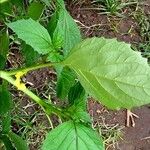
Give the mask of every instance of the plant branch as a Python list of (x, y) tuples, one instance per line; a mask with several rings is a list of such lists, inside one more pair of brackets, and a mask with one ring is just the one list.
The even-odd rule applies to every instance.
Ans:
[(11, 76), (9, 75), (14, 75), (18, 72), (24, 72), (25, 74), (30, 71), (35, 70), (42, 68), (54, 66), (62, 63), (47, 63), (45, 64), (40, 64), (36, 65), (26, 68), (22, 68), (15, 70), (7, 72), (7, 75)]
[[(64, 113), (63, 110), (57, 107), (52, 104), (48, 103), (40, 98), (27, 88), (24, 88), (19, 90), (23, 92), (30, 97), (35, 102), (40, 105), (47, 115), (51, 115), (49, 114), (53, 113), (62, 117), (70, 119), (68, 118), (70, 118), (69, 115)], [(18, 88), (15, 83), (15, 79), (10, 76), (9, 72), (1, 71), (0, 72), (0, 78), (4, 79), (13, 85)], [(30, 70), (29, 68), (28, 70)]]

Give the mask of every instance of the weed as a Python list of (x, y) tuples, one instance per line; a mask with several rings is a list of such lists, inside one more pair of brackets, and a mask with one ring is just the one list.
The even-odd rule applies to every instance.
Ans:
[[(11, 21), (7, 20), (11, 15), (12, 7), (8, 8), (10, 9), (9, 16), (4, 8), (2, 12), (4, 26), (0, 38), (0, 77), (2, 81), (0, 85), (0, 111), (1, 123), (0, 139), (7, 149), (27, 150), (30, 143), (34, 146), (43, 138), (44, 141), (41, 147), (36, 147), (36, 149), (49, 150), (53, 149), (68, 150), (76, 149), (91, 150), (105, 150), (105, 144), (112, 142), (113, 146), (120, 135), (120, 129), (116, 126), (110, 126), (99, 124), (103, 134), (107, 138), (103, 142), (101, 133), (100, 136), (92, 129), (92, 121), (86, 109), (88, 95), (91, 95), (108, 108), (117, 110), (123, 108), (129, 109), (143, 105), (148, 104), (150, 101), (149, 74), (149, 66), (146, 60), (138, 53), (132, 50), (129, 44), (112, 39), (94, 37), (92, 38), (82, 39), (78, 26), (65, 8), (65, 4), (63, 0), (57, 0), (53, 5), (55, 10), (48, 24), (42, 26), (43, 22), (39, 21), (43, 13), (43, 3), (39, 2), (32, 2), (29, 9), (22, 14), (19, 19), (15, 18), (16, 13)], [(44, 80), (44, 86), (35, 85), (35, 88), (42, 88), (45, 92), (37, 92), (29, 87), (24, 79), (28, 73), (43, 68), (52, 68), (56, 70), (57, 82), (52, 84)], [(9, 36), (15, 33), (18, 36), (21, 47), (20, 49), (26, 61), (25, 64), (17, 68), (5, 69), (10, 42)], [(25, 94), (36, 104), (36, 111), (32, 103), (26, 101), (27, 104), (20, 110), (16, 103), (14, 108), (16, 113), (13, 113), (13, 104), (8, 84), (11, 84), (19, 91), (21, 100)], [(52, 114), (60, 120), (58, 127), (54, 128), (51, 120)], [(110, 7), (113, 13), (118, 5), (112, 5), (111, 1), (107, 1), (106, 6)], [(54, 103), (50, 96), (54, 94), (57, 95), (57, 98), (60, 103)], [(43, 135), (47, 129), (53, 129), (47, 135), (45, 139)], [(41, 0), (48, 6), (50, 5), (48, 0)], [(49, 89), (54, 89), (56, 84), (56, 89), (51, 94)], [(38, 119), (38, 117), (44, 113), (43, 119)], [(48, 19), (44, 17), (43, 21), (47, 23)], [(26, 109), (33, 109), (34, 110), (26, 112)], [(19, 7), (25, 7), (19, 3)], [(32, 5), (33, 11), (29, 11)], [(48, 128), (44, 122), (46, 119)], [(24, 140), (29, 139), (28, 144)], [(14, 94), (15, 99), (19, 97)], [(43, 80), (44, 76), (38, 79)], [(0, 1), (0, 5), (4, 3)], [(42, 110), (42, 114), (39, 106)]]

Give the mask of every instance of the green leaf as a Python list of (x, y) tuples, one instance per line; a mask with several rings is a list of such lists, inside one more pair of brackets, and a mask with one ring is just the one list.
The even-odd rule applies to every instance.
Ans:
[(39, 23), (35, 21), (30, 18), (31, 19), (24, 20), (24, 19), (16, 21), (16, 22), (11, 23), (7, 24), (9, 28), (10, 27), (18, 36), (18, 37), (26, 42), (26, 44), (30, 45), (32, 48), (40, 54), (46, 54), (52, 51), (53, 49), (53, 47), (50, 36), (47, 30)]
[(66, 67), (65, 69), (64, 67), (59, 77), (58, 78), (56, 90), (57, 92), (57, 97), (63, 100), (67, 97), (68, 94), (70, 89), (75, 83), (75, 76), (74, 72), (70, 69)]
[(64, 0), (56, 0), (56, 2), (57, 6), (63, 9), (65, 9), (65, 5)]
[(2, 121), (2, 126), (1, 124), (2, 128), (2, 132), (3, 134), (7, 134), (11, 129), (11, 114), (9, 112), (5, 114), (1, 117), (0, 117)]
[(7, 32), (6, 31), (1, 33), (0, 34), (0, 69), (4, 69), (7, 58), (7, 56), (9, 49), (9, 38)]
[(0, 70), (4, 68), (5, 64), (5, 58), (4, 57), (0, 55)]
[(10, 0), (0, 0), (0, 4), (3, 3), (7, 2), (8, 1)]
[[(52, 39), (54, 43), (62, 43), (62, 46), (64, 50), (64, 54), (65, 56), (69, 53), (71, 48), (77, 44), (77, 43), (81, 41), (81, 38), (80, 31), (77, 25), (73, 19), (70, 15), (65, 8), (64, 2), (61, 0), (57, 1), (58, 5), (58, 6), (55, 16), (54, 14), (54, 18), (57, 18), (57, 26), (56, 23), (53, 23), (52, 26), (56, 25), (56, 27), (53, 34), (53, 38)], [(52, 20), (54, 20), (53, 17)]]
[(5, 18), (3, 17), (7, 14), (11, 14), (12, 12), (12, 6), (9, 0), (1, 0), (0, 3), (0, 17)]
[(36, 62), (37, 62), (40, 56), (35, 50), (34, 52), (34, 50), (31, 46), (27, 45), (24, 41), (22, 44), (22, 48), (21, 51), (25, 59), (25, 62), (26, 66), (30, 66), (34, 64)]
[(34, 20), (38, 20), (42, 14), (44, 6), (44, 5), (39, 2), (35, 2), (31, 3), (31, 4), (28, 8), (28, 16)]
[[(69, 53), (71, 48), (81, 40), (80, 30), (79, 30), (77, 25), (73, 19), (69, 14), (65, 8), (65, 5), (63, 0), (57, 0), (57, 9), (53, 16), (52, 17), (48, 25), (48, 30), (52, 38), (52, 41), (54, 46), (56, 50), (62, 48), (63, 48), (63, 52), (65, 56)], [(64, 99), (67, 95), (71, 86), (73, 86), (73, 83), (75, 83), (75, 75), (74, 77), (70, 77), (72, 76), (72, 72), (73, 71), (64, 69), (61, 71), (63, 71), (59, 76), (58, 74), (57, 92), (57, 96), (62, 99)]]
[(80, 101), (82, 99), (86, 99), (85, 96), (86, 94), (84, 89), (80, 83), (81, 82), (77, 82), (74, 86), (70, 88), (68, 96), (68, 99), (70, 103), (71, 104), (77, 103), (76, 102), (78, 99)]
[(9, 138), (13, 144), (16, 149), (17, 150), (29, 150), (29, 149), (25, 141), (21, 139), (23, 138), (20, 137), (16, 134), (12, 132), (9, 132), (8, 134)]
[(0, 85), (0, 115), (4, 115), (6, 113), (11, 109), (12, 104), (10, 95), (8, 90), (6, 86), (4, 85)]
[(49, 62), (60, 62), (63, 58), (61, 54), (60, 56), (60, 54), (56, 52), (52, 52), (51, 54), (50, 52), (46, 60)]
[(51, 36), (52, 37), (55, 29), (57, 25), (58, 19), (59, 18), (58, 11), (55, 11), (52, 15), (49, 22), (48, 21), (47, 29), (49, 33)]
[(87, 123), (91, 123), (90, 115), (88, 114), (86, 110), (87, 106), (87, 93), (86, 95), (85, 91), (81, 85), (80, 82), (77, 82), (72, 88), (71, 86), (68, 96), (68, 100), (70, 104), (69, 108), (67, 108), (68, 113), (72, 115), (71, 116), (74, 120), (79, 121), (83, 121)]
[(92, 39), (87, 39), (82, 42), (73, 48), (68, 58), (64, 61), (64, 65), (66, 65), (73, 69), (77, 74), (80, 81), (85, 90), (109, 108), (114, 109), (118, 109), (122, 107), (124, 108), (131, 109), (132, 107), (139, 106), (150, 103), (150, 69), (146, 59), (141, 57), (140, 53), (133, 51), (130, 47), (130, 45), (123, 42), (119, 42), (115, 39), (95, 38), (90, 38)]
[(74, 123), (71, 121), (67, 121), (69, 122), (66, 122), (61, 125), (60, 125), (49, 133), (48, 134), (44, 143), (42, 147), (42, 150), (58, 150), (56, 149), (63, 150), (104, 150), (104, 146), (103, 145), (102, 140), (92, 129), (85, 126), (79, 123)]
[(59, 17), (59, 14), (57, 10), (56, 12), (54, 12), (47, 26), (47, 29), (52, 38), (52, 42), (56, 50), (60, 50), (62, 48), (63, 44), (63, 39), (61, 35), (61, 33), (58, 33), (57, 36), (56, 34), (54, 38), (53, 35), (56, 28)]
[(6, 150), (15, 150), (14, 146), (13, 145), (11, 142), (11, 141), (7, 135), (3, 135), (2, 134), (1, 139), (3, 142), (5, 146)]

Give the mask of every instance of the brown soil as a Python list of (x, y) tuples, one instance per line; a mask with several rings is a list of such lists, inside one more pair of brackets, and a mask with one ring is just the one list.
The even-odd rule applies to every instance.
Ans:
[(145, 106), (135, 109), (131, 110), (140, 117), (138, 118), (140, 119), (135, 119), (135, 123), (136, 123), (135, 127), (126, 127), (126, 112), (125, 110), (113, 111), (108, 110), (96, 102), (92, 100), (90, 100), (88, 105), (89, 109), (88, 110), (93, 119), (95, 125), (97, 123), (101, 124), (105, 122), (105, 123), (107, 126), (116, 125), (123, 127), (122, 132), (122, 139), (120, 139), (118, 143), (117, 142), (114, 148), (114, 146), (109, 147), (108, 150), (149, 150), (150, 148), (150, 110), (149, 106)]

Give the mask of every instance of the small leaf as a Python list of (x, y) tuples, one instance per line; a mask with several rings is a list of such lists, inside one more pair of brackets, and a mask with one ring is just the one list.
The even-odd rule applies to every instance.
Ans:
[(74, 120), (79, 121), (84, 121), (86, 123), (91, 123), (90, 115), (88, 114), (86, 110), (87, 106), (87, 93), (86, 95), (85, 91), (79, 82), (77, 82), (72, 88), (71, 86), (68, 96), (68, 100), (70, 104), (70, 105), (67, 109), (68, 113), (72, 115), (71, 116)]
[(7, 135), (3, 135), (2, 134), (1, 139), (3, 142), (5, 146), (6, 150), (15, 150), (14, 146), (13, 145), (11, 142), (11, 141)]
[(85, 91), (80, 83), (81, 82), (77, 82), (74, 86), (70, 88), (68, 96), (68, 99), (71, 105), (72, 104), (76, 103), (77, 100), (81, 101), (80, 100), (80, 99), (84, 99), (84, 102), (86, 98), (85, 97), (86, 93), (85, 95)]
[(12, 12), (12, 6), (9, 0), (2, 0), (4, 1), (0, 1), (0, 18), (4, 18), (5, 15), (13, 13)]
[(130, 47), (130, 45), (123, 42), (119, 42), (115, 39), (95, 38), (90, 38), (92, 39), (87, 39), (82, 42), (73, 48), (68, 58), (64, 61), (64, 65), (68, 66), (76, 72), (81, 83), (85, 90), (109, 108), (114, 109), (125, 108), (130, 109), (133, 107), (144, 105), (150, 103), (150, 68), (145, 58), (141, 57), (140, 53), (133, 51)]
[(18, 37), (26, 42), (26, 44), (30, 45), (36, 51), (40, 54), (46, 54), (52, 51), (53, 49), (53, 47), (50, 36), (47, 30), (41, 25), (37, 22), (33, 20), (30, 18), (31, 19), (24, 20), (24, 19), (16, 21), (16, 22), (11, 23), (7, 24), (9, 28), (10, 27), (18, 36)]
[(6, 31), (1, 33), (0, 34), (0, 69), (4, 69), (5, 64), (7, 59), (7, 55), (9, 50), (9, 38), (7, 32)]
[(104, 146), (103, 145), (102, 140), (92, 129), (85, 126), (79, 123), (74, 123), (71, 121), (67, 121), (69, 122), (66, 122), (61, 125), (60, 125), (49, 133), (48, 134), (44, 143), (42, 147), (42, 150), (57, 150), (55, 149), (64, 150), (104, 150)]
[(8, 112), (11, 108), (12, 104), (10, 95), (8, 90), (4, 85), (0, 85), (0, 114), (3, 115)]
[(8, 135), (9, 138), (13, 144), (16, 149), (17, 150), (29, 150), (29, 149), (25, 141), (21, 139), (23, 138), (20, 137), (16, 134), (12, 132), (9, 132)]
[(11, 129), (11, 114), (9, 112), (5, 114), (1, 117), (2, 123), (2, 132), (3, 134), (7, 134)]
[(50, 52), (46, 60), (49, 62), (60, 62), (63, 58), (61, 57), (63, 56), (58, 53), (54, 52), (51, 53)]
[[(77, 25), (73, 19), (70, 15), (65, 8), (64, 2), (61, 0), (57, 0), (58, 6), (57, 10), (54, 15), (51, 22), (57, 19), (57, 24), (56, 22), (48, 25), (52, 26), (54, 29), (54, 26), (56, 26), (54, 31), (53, 34), (52, 39), (54, 43), (62, 43), (62, 47), (64, 50), (64, 54), (65, 56), (69, 53), (71, 48), (77, 44), (77, 43), (81, 41), (81, 38), (80, 31)], [(60, 42), (57, 42), (58, 41)]]
[(67, 97), (68, 94), (70, 89), (75, 83), (75, 75), (73, 71), (66, 67), (65, 69), (64, 67), (59, 77), (58, 78), (56, 90), (57, 92), (57, 97), (63, 100)]
[(47, 29), (49, 33), (51, 36), (52, 37), (55, 29), (57, 25), (58, 19), (59, 17), (57, 9), (52, 15), (49, 22), (48, 21)]
[(5, 59), (1, 54), (0, 56), (0, 70), (4, 68), (5, 64)]
[(30, 66), (34, 64), (36, 62), (37, 62), (40, 56), (35, 50), (34, 52), (34, 49), (30, 46), (28, 45), (24, 42), (23, 41), (21, 51), (25, 59), (25, 62), (26, 66)]
[(35, 2), (31, 3), (31, 4), (28, 8), (28, 16), (34, 20), (38, 20), (42, 14), (44, 6), (44, 5), (39, 2)]

